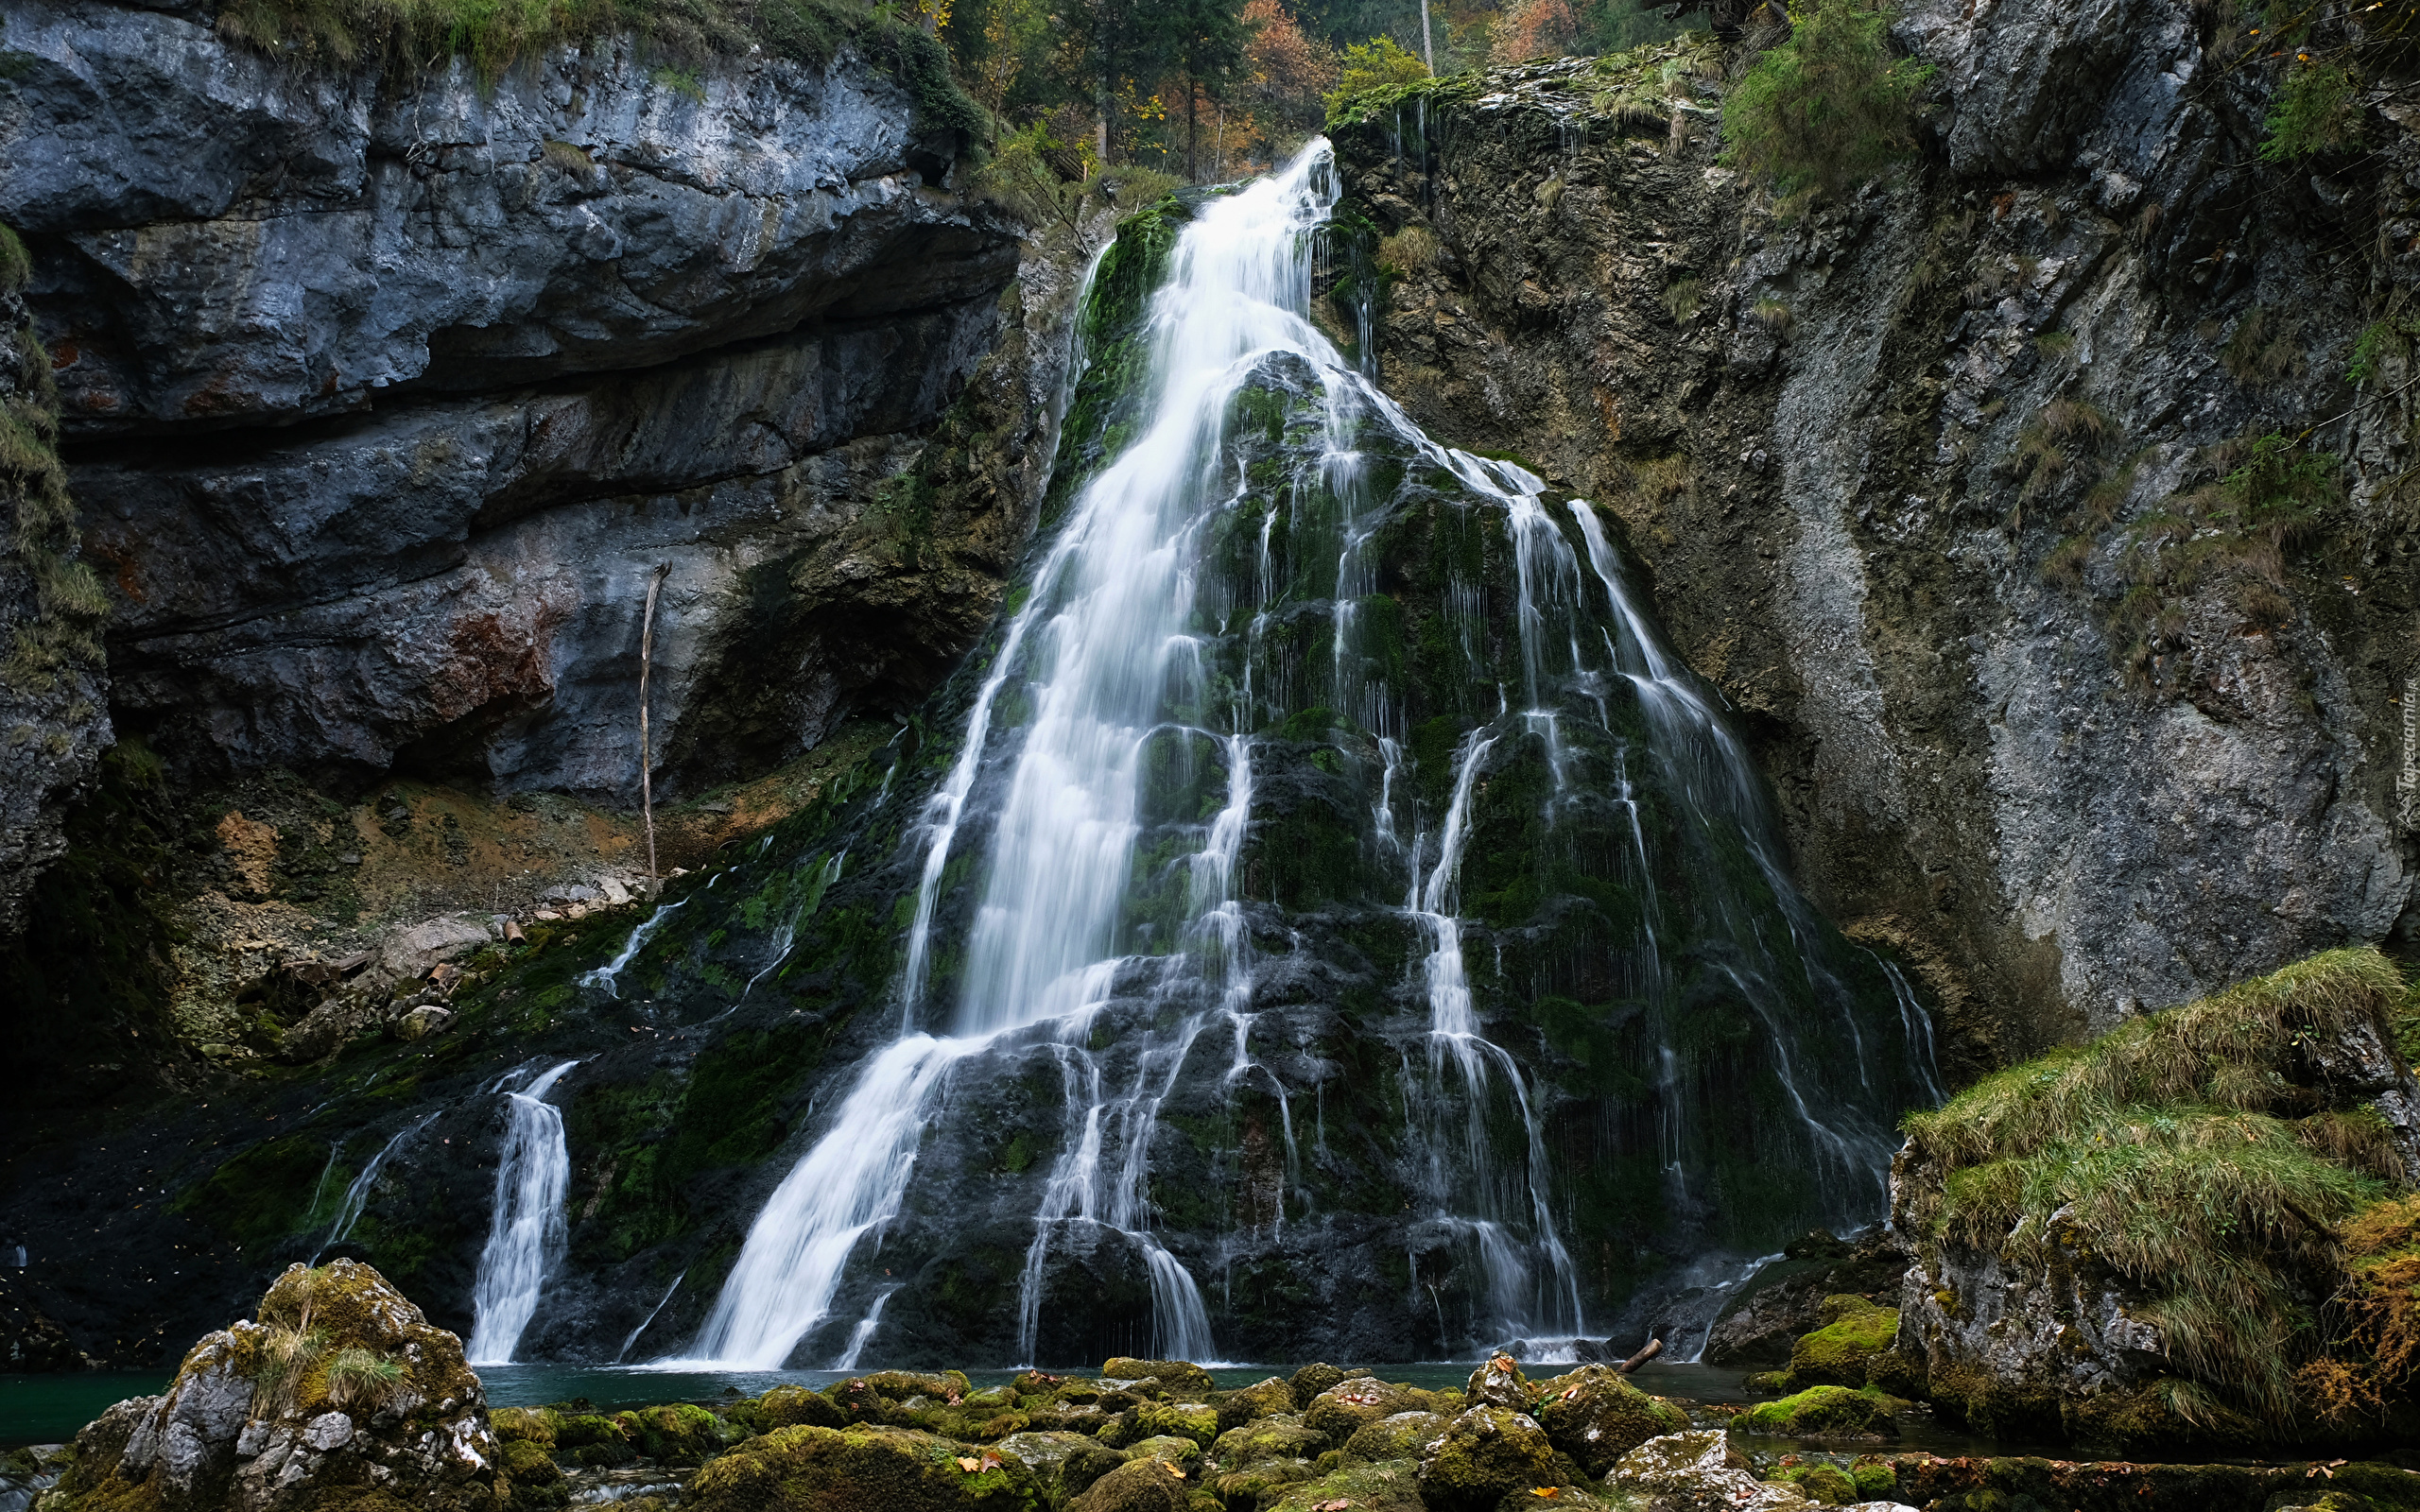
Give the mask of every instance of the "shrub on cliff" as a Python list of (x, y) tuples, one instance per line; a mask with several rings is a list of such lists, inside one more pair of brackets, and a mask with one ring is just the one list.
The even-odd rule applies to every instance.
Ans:
[(1809, 188), (1834, 193), (1879, 173), (1912, 151), (1915, 97), (1931, 72), (1928, 66), (1892, 55), (1888, 35), (1891, 9), (1871, 0), (1805, 0), (1791, 8), (1789, 39), (1765, 52), (1733, 88), (1722, 108), (1723, 162), (1768, 178), (1784, 195)]

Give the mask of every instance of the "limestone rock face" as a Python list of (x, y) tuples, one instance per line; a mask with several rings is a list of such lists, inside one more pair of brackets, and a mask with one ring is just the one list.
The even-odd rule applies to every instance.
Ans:
[[(2237, 68), (2189, 0), (1921, 0), (1901, 8), (1895, 38), (1934, 70), (1939, 157), (1789, 220), (1713, 156), (1714, 79), (1648, 126), (1590, 104), (1601, 82), (1576, 60), (1500, 71), (1477, 89), (1334, 133), (1346, 184), (1387, 236), (1425, 249), (1374, 317), (1381, 383), (1440, 440), (1513, 453), (1618, 519), (1681, 652), (1747, 714), (1810, 894), (1852, 938), (1893, 949), (1946, 1022), (1941, 1058), (1951, 1081), (2335, 945), (2420, 932), (2412, 852), (2420, 764), (2410, 642), (2420, 531), (2396, 500), (2412, 413), (2402, 359), (2353, 405), (2342, 382), (2358, 335), (2419, 273), (2408, 237), (2342, 262), (2328, 250), (2358, 223), (2420, 228), (2420, 135), (2373, 114), (2375, 155), (2352, 180), (2257, 163), (2268, 76)], [(2340, 462), (2344, 495), (2273, 576), (2241, 562), (2154, 590), (2156, 623), (2141, 619), (2135, 542), (2241, 465), (2229, 447), (2326, 421), (2311, 443)], [(2053, 424), (2089, 414), (2098, 434), (2066, 440), (2055, 477), (2026, 460)]]
[[(18, 87), (0, 127), (0, 218), (26, 232), (37, 271), (28, 300), (53, 355), (91, 545), (111, 589), (118, 717), (190, 775), (283, 768), (358, 777), (395, 770), (624, 799), (637, 787), (633, 699), (647, 586), (662, 569), (652, 688), (657, 757), (706, 782), (755, 773), (813, 745), (858, 702), (903, 704), (930, 683), (989, 617), (1047, 455), (1065, 302), (1043, 276), (1029, 298), (999, 299), (1018, 268), (1018, 228), (954, 190), (956, 136), (924, 129), (907, 90), (845, 49), (819, 68), (756, 55), (706, 72), (697, 99), (658, 77), (628, 39), (561, 50), (484, 85), (461, 60), (426, 75), (292, 69), (228, 42), (201, 16), (87, 0), (39, 0), (9, 12)], [(960, 417), (951, 478), (926, 481), (913, 536), (871, 509), (911, 472), (944, 411)], [(1005, 333), (1007, 369), (966, 390)]]
[(40, 1503), (44, 1512), (75, 1512), (89, 1507), (286, 1512), (344, 1500), (452, 1512), (500, 1512), (511, 1489), (500, 1445), (491, 1431), (482, 1386), (464, 1362), (459, 1339), (437, 1328), (369, 1266), (341, 1259), (320, 1270), (292, 1265), (262, 1298), (259, 1321), (244, 1320), (196, 1344), (164, 1395), (121, 1401), (78, 1435), (69, 1471)]

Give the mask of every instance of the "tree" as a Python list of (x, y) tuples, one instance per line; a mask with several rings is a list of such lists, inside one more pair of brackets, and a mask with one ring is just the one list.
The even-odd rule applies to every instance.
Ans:
[(1337, 86), (1324, 98), (1330, 106), (1347, 97), (1374, 89), (1408, 83), (1430, 77), (1426, 64), (1389, 37), (1378, 36), (1364, 43), (1346, 46)]
[(1186, 118), (1185, 168), (1188, 180), (1199, 179), (1199, 104), (1205, 94), (1216, 101), (1243, 69), (1248, 33), (1231, 0), (1171, 0), (1164, 22), (1167, 28), (1169, 60), (1184, 77)]
[(1240, 17), (1251, 32), (1244, 56), (1253, 91), (1288, 125), (1315, 129), (1321, 120), (1321, 97), (1337, 84), (1339, 66), (1334, 49), (1312, 40), (1279, 0), (1249, 0)]
[(1533, 58), (1567, 55), (1580, 49), (1580, 24), (1566, 0), (1515, 0), (1494, 26), (1491, 60), (1499, 65), (1517, 63)]

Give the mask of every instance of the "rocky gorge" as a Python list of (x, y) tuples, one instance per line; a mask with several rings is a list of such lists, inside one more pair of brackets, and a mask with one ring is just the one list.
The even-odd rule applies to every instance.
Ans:
[[(1879, 1433), (1910, 1399), (2003, 1436), (2106, 1444), (2377, 1443), (2403, 1409), (2365, 1397), (2351, 1427), (2197, 1392), (2238, 1364), (2087, 1220), (1979, 1184), (2066, 1170), (2074, 1152), (1990, 1099), (2064, 1075), (2092, 1129), (2229, 1128), (2325, 1189), (2263, 1232), (2278, 1316), (2330, 1308), (2331, 1246), (2399, 1265), (2411, 1233), (2322, 1240), (2415, 1177), (2415, 540), (2408, 480), (2409, 138), (2382, 84), (2362, 155), (2281, 165), (2258, 152), (2276, 74), (2238, 55), (2239, 19), (2178, 0), (1899, 9), (1893, 45), (1929, 71), (1920, 152), (1875, 180), (1792, 199), (1719, 158), (1717, 122), (1751, 49), (1711, 39), (1421, 82), (1343, 102), (1300, 179), (1305, 312), (1205, 401), (1221, 490), (1169, 483), (1201, 563), (1115, 627), (1169, 655), (1136, 711), (1130, 847), (1101, 864), (1099, 973), (1043, 1019), (1080, 861), (1016, 806), (1052, 733), (1039, 644), (1079, 623), (1094, 501), (1150, 427), (1169, 307), (1246, 197), (1076, 187), (1068, 218), (1028, 225), (929, 83), (845, 50), (668, 73), (626, 39), (501, 74), (293, 70), (212, 31), (206, 12), (77, 3), (10, 12), (0, 212), (26, 247), (20, 405), (46, 416), (17, 508), (62, 487), (107, 619), (107, 663), (61, 631), (50, 683), (25, 682), (9, 853), (39, 942), (74, 938), (37, 874), (144, 902), (99, 999), (46, 957), (50, 1005), (111, 1005), (29, 1037), (58, 1074), (9, 1162), (6, 1224), (40, 1263), (0, 1278), (0, 1335), (18, 1368), (160, 1362), (294, 1260), (369, 1259), (461, 1334), (489, 1314), (512, 1177), (555, 1205), (510, 1358), (868, 1359), (924, 1370), (1173, 1353), (1396, 1360), (1644, 1342), (1776, 1370), (1776, 1430)], [(1218, 1483), (1219, 1505), (1590, 1503), (1611, 1469), (1555, 1437), (1564, 1382), (1441, 1405), (1417, 1455), (1328, 1429), (1298, 1482)], [(1189, 1503), (1195, 1457), (1117, 1444), (1116, 1502), (953, 1418), (903, 1375), (863, 1419), (913, 1435), (1007, 1505)], [(759, 1433), (683, 1495), (880, 1469), (845, 1420), (733, 1421)], [(1696, 1441), (1629, 1471), (1623, 1497), (1692, 1507), (1735, 1456)], [(1900, 1464), (1886, 1498), (1956, 1508), (2057, 1486)], [(1232, 1481), (1226, 1407), (1167, 1391), (1169, 1424)], [(26, 605), (78, 615), (57, 545), (22, 553)], [(641, 643), (648, 640), (655, 825), (634, 818)], [(1459, 1485), (1451, 1436), (1537, 1451)], [(2260, 1068), (2260, 1083), (2109, 1069), (2217, 1059)], [(1019, 1381), (1002, 1416), (1100, 1405)], [(811, 1292), (794, 1334), (748, 1312)], [(1017, 845), (1056, 862), (1003, 893)], [(161, 121), (218, 122), (205, 152)]]

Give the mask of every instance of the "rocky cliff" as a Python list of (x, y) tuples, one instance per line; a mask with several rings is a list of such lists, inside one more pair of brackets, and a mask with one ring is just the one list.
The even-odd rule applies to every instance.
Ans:
[[(356, 780), (399, 771), (624, 799), (636, 787), (632, 714), (646, 581), (664, 571), (653, 714), (671, 785), (765, 768), (815, 744), (858, 700), (896, 704), (927, 682), (989, 613), (986, 588), (1020, 545), (1026, 522), (1011, 487), (912, 535), (875, 505), (1016, 312), (998, 303), (1017, 266), (1017, 228), (953, 188), (960, 135), (920, 119), (908, 89), (844, 49), (819, 66), (757, 53), (700, 77), (658, 68), (630, 38), (554, 51), (484, 84), (464, 60), (430, 73), (302, 71), (224, 40), (204, 13), (74, 2), (11, 10), (12, 91), (0, 122), (0, 217), (25, 233), (38, 273), (28, 297), (53, 358), (74, 488), (111, 588), (117, 722), (196, 777), (278, 767)], [(752, 695), (700, 698), (701, 683)]]
[[(2152, 0), (2078, 8), (2020, 0), (1994, 7), (1907, 6), (1893, 36), (1934, 70), (1922, 156), (1853, 195), (1781, 204), (1715, 160), (1724, 60), (1710, 49), (1539, 64), (1363, 109), (1334, 134), (1386, 277), (1372, 353), (1387, 387), (1441, 437), (1516, 454), (1619, 514), (1682, 650), (1750, 720), (1812, 892), (1853, 936), (1896, 950), (1949, 1015), (1948, 1066), (1962, 1074), (2348, 940), (2414, 944), (2415, 516), (2409, 492), (2409, 370), (2394, 343), (2360, 384), (2345, 377), (2363, 330), (2409, 294), (2416, 138), (2388, 110), (2368, 157), (2294, 167), (2256, 158), (2272, 77), (2206, 8)], [(2296, 486), (2296, 465), (2325, 475), (2293, 531), (2260, 536), (2243, 518)]]

